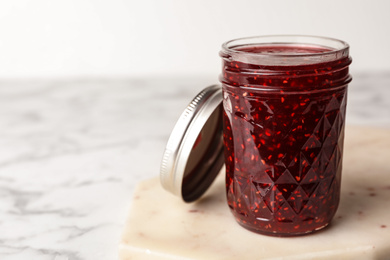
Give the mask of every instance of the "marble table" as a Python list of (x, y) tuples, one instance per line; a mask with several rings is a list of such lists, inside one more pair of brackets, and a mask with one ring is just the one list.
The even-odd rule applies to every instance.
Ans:
[[(134, 189), (138, 182), (158, 175), (161, 156), (169, 134), (178, 116), (190, 100), (205, 86), (215, 83), (217, 78), (209, 77), (193, 78), (140, 79), (98, 79), (40, 80), (0, 80), (0, 259), (50, 259), (58, 260), (77, 259), (118, 259), (118, 247)], [(347, 124), (390, 128), (390, 73), (356, 74), (349, 90)]]

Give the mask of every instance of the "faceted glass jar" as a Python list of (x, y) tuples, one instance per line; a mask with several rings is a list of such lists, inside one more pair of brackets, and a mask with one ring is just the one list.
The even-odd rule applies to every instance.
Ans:
[(263, 234), (277, 236), (290, 236), (307, 234), (321, 229), (327, 226), (335, 214), (339, 203), (347, 91), (347, 86), (351, 79), (348, 68), (351, 62), (349, 47), (345, 42), (329, 38), (306, 36), (264, 36), (234, 40), (223, 44), (220, 54), (224, 63), (220, 78), (223, 88), (223, 119), (226, 173), (226, 189), (228, 205), (239, 224), (252, 231)]

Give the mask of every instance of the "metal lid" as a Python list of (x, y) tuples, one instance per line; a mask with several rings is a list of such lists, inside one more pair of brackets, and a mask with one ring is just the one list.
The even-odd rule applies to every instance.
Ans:
[(222, 132), (222, 91), (220, 85), (214, 85), (204, 89), (194, 98), (181, 115), (174, 128), (168, 141), (163, 157), (160, 170), (160, 180), (163, 187), (167, 190), (176, 195), (181, 197), (185, 202), (192, 202), (199, 198), (207, 189), (211, 184), (221, 169), (224, 162)]

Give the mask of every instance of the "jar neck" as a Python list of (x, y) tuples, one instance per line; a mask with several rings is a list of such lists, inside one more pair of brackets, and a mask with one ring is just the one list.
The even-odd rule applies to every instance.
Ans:
[(296, 40), (293, 36), (264, 36), (234, 40), (224, 44), (220, 53), (223, 61), (223, 69), (220, 79), (222, 83), (232, 86), (238, 86), (255, 88), (280, 89), (287, 91), (307, 90), (314, 89), (332, 88), (348, 84), (351, 80), (349, 73), (349, 66), (352, 60), (349, 55), (349, 46), (344, 42), (328, 38), (299, 36)]

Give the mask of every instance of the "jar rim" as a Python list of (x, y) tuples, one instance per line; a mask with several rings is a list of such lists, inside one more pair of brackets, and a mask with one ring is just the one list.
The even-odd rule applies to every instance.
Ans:
[[(336, 60), (349, 56), (349, 45), (344, 41), (328, 37), (304, 35), (264, 35), (262, 36), (256, 36), (239, 38), (228, 41), (222, 44), (222, 49), (219, 55), (223, 58), (226, 58), (237, 61), (259, 65), (302, 65), (320, 63)], [(291, 44), (303, 46), (328, 48), (330, 51), (301, 53), (256, 53), (238, 49), (236, 48), (254, 45), (292, 45)]]

